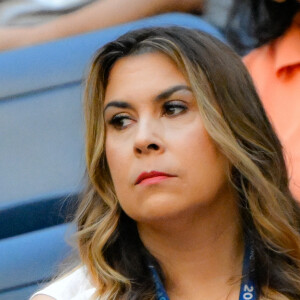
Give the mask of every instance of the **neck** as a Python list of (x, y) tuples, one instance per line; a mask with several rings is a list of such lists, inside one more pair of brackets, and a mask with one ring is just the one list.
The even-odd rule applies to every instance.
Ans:
[(176, 217), (174, 220), (165, 220), (155, 224), (138, 224), (138, 228), (140, 236), (145, 246), (158, 261), (165, 275), (165, 287), (171, 299), (221, 299), (226, 296), (232, 291), (233, 299), (238, 298), (240, 280), (242, 271), (242, 262), (244, 250), (240, 225), (238, 209), (234, 199), (231, 199), (222, 205), (222, 201), (216, 202), (210, 205), (194, 210), (193, 215)]

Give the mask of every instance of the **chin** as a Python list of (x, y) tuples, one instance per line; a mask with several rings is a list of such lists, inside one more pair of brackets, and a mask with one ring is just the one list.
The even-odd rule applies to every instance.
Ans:
[(126, 205), (124, 206), (121, 205), (126, 214), (131, 218), (137, 222), (144, 222), (146, 223), (158, 221), (164, 221), (169, 220), (176, 218), (182, 214), (187, 208), (182, 206), (183, 203), (182, 198), (180, 199), (168, 196), (163, 197), (159, 197), (151, 197), (145, 200), (139, 202), (138, 204), (130, 206), (130, 207)]

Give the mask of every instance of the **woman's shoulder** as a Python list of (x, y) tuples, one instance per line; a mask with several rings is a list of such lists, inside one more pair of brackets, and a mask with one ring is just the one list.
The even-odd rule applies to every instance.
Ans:
[(60, 300), (64, 299), (77, 300), (85, 300), (90, 298), (96, 290), (94, 286), (92, 285), (85, 267), (81, 267), (76, 269), (64, 276), (56, 280), (50, 284), (33, 295), (29, 300)]

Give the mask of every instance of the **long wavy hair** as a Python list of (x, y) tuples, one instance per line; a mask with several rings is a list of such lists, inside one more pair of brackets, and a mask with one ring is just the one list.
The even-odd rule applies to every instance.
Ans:
[(171, 58), (189, 82), (199, 107), (199, 112), (203, 120), (206, 130), (222, 153), (226, 156), (231, 166), (227, 176), (239, 195), (239, 206), (244, 238), (252, 241), (255, 254), (255, 258), (250, 271), (255, 280), (261, 299), (300, 299), (300, 216), (299, 209), (288, 188), (288, 178), (281, 145), (266, 116), (252, 82), (239, 57), (225, 45), (216, 39), (199, 31), (178, 27), (142, 29), (128, 33), (101, 48), (95, 56), (87, 79), (85, 100), (87, 187), (77, 213), (76, 221), (78, 228), (77, 236), (82, 263), (86, 266), (97, 289), (96, 297), (103, 299), (155, 299), (155, 287), (148, 267), (149, 261), (156, 266), (163, 282), (165, 277), (158, 263), (142, 244), (137, 231), (136, 223), (121, 210), (115, 191), (105, 153), (105, 126), (103, 116), (103, 103), (110, 71), (117, 60), (127, 56), (155, 52), (160, 52)]
[(234, 0), (225, 31), (228, 39), (239, 53), (243, 54), (253, 48), (259, 47), (279, 37), (288, 29), (292, 22), (294, 17), (300, 10), (300, 4), (298, 0), (287, 0), (279, 2), (272, 0)]

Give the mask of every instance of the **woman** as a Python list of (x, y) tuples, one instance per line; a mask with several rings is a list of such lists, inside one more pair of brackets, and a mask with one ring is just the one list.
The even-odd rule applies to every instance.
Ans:
[(90, 71), (86, 91), (86, 138), (88, 187), (77, 214), (78, 242), (82, 263), (80, 267), (36, 295), (33, 299), (171, 299), (259, 299), (294, 300), (300, 298), (300, 238), (299, 209), (289, 191), (286, 169), (279, 142), (265, 114), (248, 74), (240, 60), (229, 48), (213, 38), (197, 31), (176, 27), (138, 30), (127, 34), (108, 44), (97, 53)]
[(245, 1), (236, 1), (234, 10), (230, 24), (229, 37), (235, 37), (234, 41), (241, 41), (241, 38), (234, 34), (234, 26), (238, 27), (240, 32), (245, 32), (251, 37), (253, 42), (252, 46), (256, 48), (245, 57), (244, 61), (253, 79), (266, 111), (283, 145), (289, 172), (291, 190), (295, 198), (300, 202), (300, 118), (300, 29), (300, 0), (265, 0), (263, 1), (251, 0)]

